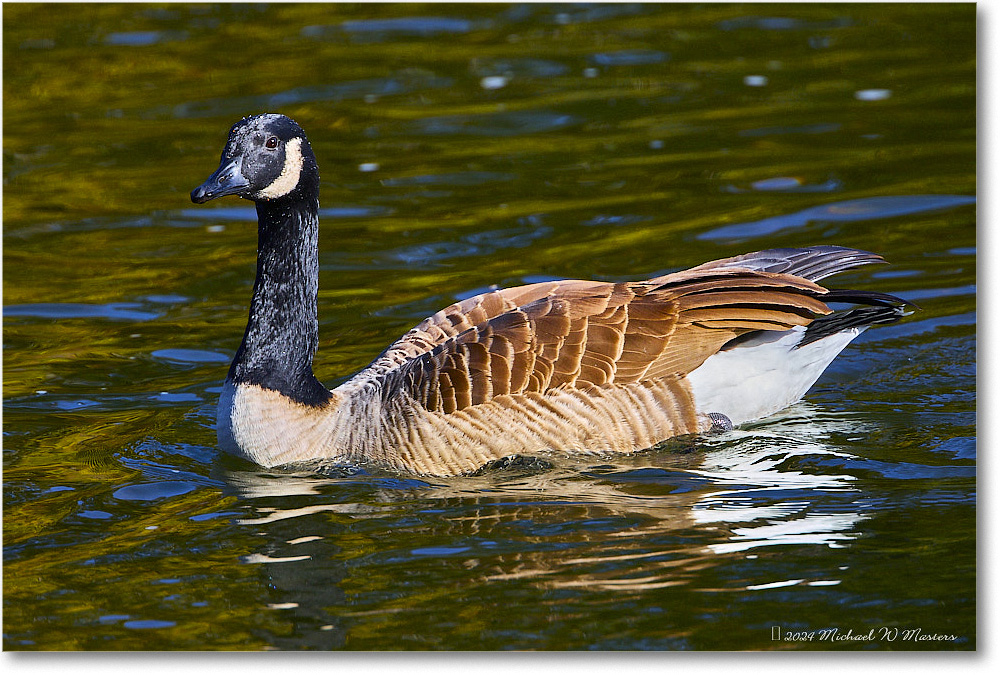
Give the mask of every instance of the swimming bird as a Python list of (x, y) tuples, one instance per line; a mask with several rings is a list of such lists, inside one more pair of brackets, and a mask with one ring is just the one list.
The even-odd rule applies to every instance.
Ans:
[[(257, 267), (246, 329), (223, 386), (218, 407), (217, 434), (221, 449), (265, 467), (316, 461), (371, 463), (423, 475), (458, 475), (472, 472), (496, 459), (552, 451), (572, 453), (634, 452), (676, 436), (725, 429), (773, 414), (799, 400), (841, 350), (868, 326), (895, 321), (904, 314), (905, 300), (875, 291), (829, 290), (815, 282), (855, 266), (884, 262), (877, 254), (836, 246), (770, 249), (706, 263), (694, 268), (639, 281), (617, 283), (581, 280), (550, 281), (491, 291), (452, 304), (419, 323), (353, 377), (331, 391), (318, 382), (311, 367), (318, 344), (317, 297), (318, 290), (319, 174), (315, 155), (301, 126), (282, 114), (261, 114), (242, 119), (231, 128), (218, 169), (190, 195), (196, 204), (232, 194), (255, 202), (258, 219)], [(833, 312), (830, 303), (851, 303), (851, 308)]]

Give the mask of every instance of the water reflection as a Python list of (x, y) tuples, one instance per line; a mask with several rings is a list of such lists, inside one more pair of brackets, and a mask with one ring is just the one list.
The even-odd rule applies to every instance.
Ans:
[[(358, 467), (339, 467), (327, 471), (275, 472), (227, 469), (223, 477), (252, 513), (237, 521), (263, 538), (259, 549), (243, 561), (261, 564), (270, 584), (292, 593), (299, 610), (346, 615), (374, 601), (363, 593), (338, 597), (337, 608), (322, 610), (304, 580), (330, 573), (352, 588), (366, 575), (391, 576), (399, 566), (432, 560), (451, 569), (458, 584), (527, 584), (543, 588), (636, 593), (702, 582), (707, 569), (761, 547), (843, 546), (860, 536), (866, 515), (857, 500), (856, 475), (835, 469), (857, 458), (830, 443), (831, 436), (847, 432), (861, 436), (872, 430), (852, 418), (829, 416), (804, 403), (762, 429), (736, 432), (696, 443), (674, 442), (661, 449), (624, 457), (578, 458), (548, 455), (542, 463), (522, 462), (476, 476), (454, 479), (419, 479), (374, 473)], [(798, 470), (797, 460), (833, 461), (820, 473)], [(740, 588), (771, 581), (751, 578), (739, 580)]]

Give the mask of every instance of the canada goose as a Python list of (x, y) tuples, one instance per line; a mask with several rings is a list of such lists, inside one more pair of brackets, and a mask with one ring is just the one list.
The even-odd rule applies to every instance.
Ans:
[[(190, 195), (197, 204), (230, 194), (255, 201), (259, 222), (256, 276), (245, 334), (229, 370), (219, 402), (217, 430), (220, 448), (266, 467), (313, 460), (369, 462), (427, 475), (455, 475), (474, 471), (494, 459), (549, 450), (572, 452), (632, 452), (678, 435), (723, 429), (772, 414), (800, 399), (840, 351), (869, 325), (896, 321), (903, 313), (904, 300), (883, 293), (826, 289), (814, 282), (852, 267), (884, 261), (873, 253), (835, 246), (767, 250), (706, 263), (694, 268), (642, 281), (620, 283), (574, 280), (544, 282), (489, 292), (452, 304), (414, 327), (352, 378), (330, 392), (313, 375), (312, 360), (318, 345), (317, 311), (319, 174), (314, 153), (301, 127), (284, 115), (266, 114), (243, 118), (231, 128), (219, 168)], [(832, 301), (862, 306), (833, 313), (826, 303)]]

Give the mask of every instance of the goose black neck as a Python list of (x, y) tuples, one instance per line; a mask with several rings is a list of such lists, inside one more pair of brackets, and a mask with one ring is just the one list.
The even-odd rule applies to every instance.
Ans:
[(317, 297), (318, 293), (318, 197), (297, 192), (285, 198), (257, 202), (258, 224), (258, 250), (256, 276), (245, 335), (229, 371), (229, 379), (236, 384), (253, 384), (279, 392), (300, 403), (317, 406), (326, 403), (332, 395), (313, 375), (312, 360), (318, 345)]

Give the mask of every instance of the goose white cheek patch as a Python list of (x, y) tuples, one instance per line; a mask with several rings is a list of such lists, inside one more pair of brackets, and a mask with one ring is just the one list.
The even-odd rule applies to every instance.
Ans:
[(302, 168), (303, 162), (301, 147), (302, 139), (294, 138), (287, 142), (285, 149), (285, 162), (281, 173), (273, 182), (258, 193), (258, 197), (265, 198), (276, 198), (288, 194), (297, 186)]

